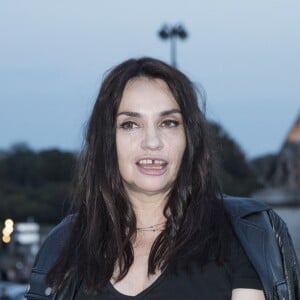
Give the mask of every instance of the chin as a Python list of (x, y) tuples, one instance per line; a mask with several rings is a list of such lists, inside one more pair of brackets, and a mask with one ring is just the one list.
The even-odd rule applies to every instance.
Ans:
[(165, 193), (169, 191), (170, 190), (170, 186), (169, 184), (163, 185), (155, 185), (151, 184), (153, 185), (141, 185), (137, 187), (146, 194), (154, 194)]

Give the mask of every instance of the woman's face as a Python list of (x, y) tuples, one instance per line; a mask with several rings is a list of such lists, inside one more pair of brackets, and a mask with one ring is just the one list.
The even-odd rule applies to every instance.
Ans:
[(171, 92), (164, 81), (157, 79), (142, 78), (130, 80), (125, 87), (117, 114), (117, 120), (116, 139), (118, 163), (121, 176), (126, 190), (129, 196), (133, 193), (141, 193), (149, 195), (160, 194), (165, 195), (171, 188), (176, 178), (181, 164), (182, 158), (186, 145), (186, 140), (182, 117), (180, 109)]

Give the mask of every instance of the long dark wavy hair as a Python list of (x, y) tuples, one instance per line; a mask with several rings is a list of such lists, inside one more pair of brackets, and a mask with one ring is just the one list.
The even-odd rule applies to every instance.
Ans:
[(56, 263), (47, 275), (48, 283), (59, 289), (67, 278), (74, 276), (80, 279), (86, 292), (93, 292), (107, 284), (112, 276), (117, 262), (120, 272), (117, 280), (124, 278), (133, 262), (133, 248), (131, 242), (136, 233), (136, 217), (123, 185), (118, 166), (116, 147), (116, 116), (125, 86), (131, 80), (138, 77), (164, 80), (181, 109), (186, 137), (186, 147), (177, 177), (171, 190), (163, 213), (167, 219), (166, 227), (156, 239), (152, 247), (148, 262), (148, 273), (153, 274), (157, 269), (165, 270), (180, 258), (194, 259), (201, 267), (213, 257), (219, 263), (225, 262), (228, 240), (228, 223), (216, 174), (215, 161), (209, 137), (206, 119), (198, 104), (197, 93), (193, 83), (180, 71), (157, 59), (145, 57), (138, 59), (130, 59), (118, 65), (109, 72), (103, 82), (92, 112), (87, 128), (85, 145), (81, 155), (73, 198), (76, 215), (70, 236)]

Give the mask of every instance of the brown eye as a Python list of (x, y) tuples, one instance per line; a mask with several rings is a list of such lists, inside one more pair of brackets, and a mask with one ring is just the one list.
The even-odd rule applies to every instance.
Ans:
[(161, 126), (164, 127), (170, 128), (175, 127), (177, 127), (179, 124), (179, 122), (175, 120), (166, 120), (162, 122)]
[(130, 130), (138, 127), (138, 126), (135, 122), (129, 121), (125, 121), (127, 122), (123, 122), (120, 126), (120, 128), (127, 130)]

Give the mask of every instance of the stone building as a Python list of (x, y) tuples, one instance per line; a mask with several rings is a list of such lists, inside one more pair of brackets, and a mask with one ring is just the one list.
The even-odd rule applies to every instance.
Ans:
[(278, 206), (286, 205), (293, 206), (300, 206), (300, 112), (298, 117), (289, 132), (278, 154), (260, 158), (253, 161), (253, 167), (265, 188), (256, 192), (253, 196), (264, 199), (267, 202), (273, 205)]

